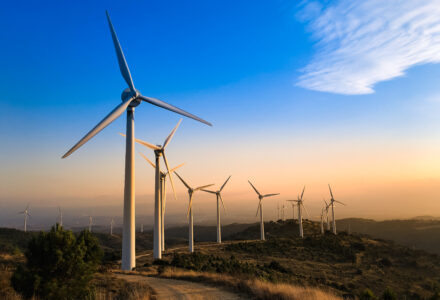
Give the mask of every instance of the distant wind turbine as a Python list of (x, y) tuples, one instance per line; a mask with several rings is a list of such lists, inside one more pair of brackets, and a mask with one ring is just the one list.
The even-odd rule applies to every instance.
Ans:
[(225, 210), (225, 208), (224, 203), (221, 194), (221, 192), (231, 177), (230, 175), (218, 191), (214, 191), (204, 189), (202, 189), (202, 191), (217, 195), (216, 196), (217, 210), (217, 243), (221, 243), (221, 230), (220, 211), (220, 205), (219, 200), (221, 200), (222, 205)]
[(302, 219), (302, 209), (303, 207), (307, 214), (309, 216), (308, 212), (303, 203), (303, 197), (305, 189), (305, 185), (302, 191), (301, 196), (300, 198), (298, 194), (297, 200), (292, 200), (296, 202), (297, 202), (298, 210), (298, 215), (299, 233), (300, 237), (302, 238), (304, 237)]
[(295, 220), (295, 214), (294, 210), (295, 206), (295, 200), (285, 200), (288, 201), (291, 203), (292, 209), (292, 220)]
[(329, 205), (325, 200), (325, 199), (323, 200), (325, 204), (326, 218), (326, 224), (327, 228), (326, 228), (329, 232), (330, 230), (330, 225), (328, 213), (330, 205), (329, 207)]
[(58, 207), (59, 215), (59, 226), (62, 227), (63, 225), (63, 213), (61, 207)]
[(89, 232), (92, 232), (93, 218), (92, 216), (89, 216)]
[(263, 213), (262, 200), (265, 198), (273, 196), (279, 195), (279, 193), (266, 194), (264, 195), (260, 194), (260, 193), (248, 179), (248, 181), (249, 183), (254, 190), (257, 194), (258, 195), (259, 203), (257, 209), (256, 216), (258, 216), (258, 212), (260, 212), (260, 238), (261, 240), (265, 240), (264, 223), (263, 217)]
[[(166, 205), (166, 178), (168, 177), (172, 178), (170, 174), (174, 172), (176, 170), (184, 165), (184, 163), (166, 172), (160, 171), (160, 192), (161, 214), (160, 212), (161, 218), (161, 251), (165, 251), (165, 239), (164, 224), (164, 220)], [(139, 152), (140, 155), (155, 169), (156, 169), (156, 165), (146, 157), (143, 153)]]
[[(136, 142), (150, 149), (154, 150), (155, 156), (155, 198), (154, 213), (153, 254), (153, 259), (161, 259), (162, 255), (162, 236), (161, 238), (162, 230), (162, 219), (161, 221), (162, 213), (162, 205), (160, 196), (161, 192), (160, 157), (162, 156), (166, 166), (168, 172), (170, 172), (169, 165), (165, 153), (165, 149), (171, 140), (179, 126), (182, 120), (181, 118), (178, 123), (167, 137), (162, 145), (154, 145), (147, 142), (139, 139), (135, 139)], [(171, 175), (169, 176), (175, 199), (178, 200), (175, 193), (173, 180)], [(123, 136), (126, 135), (119, 133)]]
[(30, 217), (31, 216), (29, 210), (30, 212), (29, 206), (31, 205), (27, 204), (26, 209), (23, 211), (18, 213), (24, 215), (24, 232), (27, 232), (27, 223), (28, 217)]
[(113, 227), (115, 223), (113, 218), (112, 217), (110, 224), (110, 235), (113, 236)]
[(193, 213), (192, 206), (193, 196), (195, 192), (199, 191), (208, 187), (212, 186), (213, 184), (206, 185), (195, 188), (193, 188), (186, 182), (184, 180), (177, 172), (174, 172), (185, 186), (188, 190), (189, 199), (189, 203), (187, 216), (189, 220), (189, 250), (191, 253), (194, 252), (194, 244), (193, 223)]
[(341, 204), (345, 206), (345, 204), (339, 201), (335, 200), (331, 189), (330, 184), (328, 185), (329, 187), (330, 194), (331, 196), (330, 203), (332, 210), (332, 224), (333, 234), (337, 235), (336, 226), (335, 217), (334, 208), (334, 204), (335, 202)]
[(142, 222), (140, 231), (142, 234), (144, 230), (143, 226), (143, 223)]
[(160, 100), (154, 98), (143, 96), (135, 87), (125, 57), (108, 13), (107, 18), (121, 73), (128, 86), (121, 94), (122, 103), (118, 105), (100, 122), (67, 152), (62, 158), (66, 158), (125, 112), (127, 112), (126, 138), (125, 175), (123, 221), (122, 250), (122, 270), (132, 270), (135, 266), (135, 191), (134, 148), (134, 109), (143, 101), (193, 119), (211, 126), (210, 123), (181, 109)]
[(320, 224), (321, 234), (324, 234), (324, 226), (323, 221), (324, 223), (323, 219), (324, 219), (325, 208), (322, 208), (320, 218)]

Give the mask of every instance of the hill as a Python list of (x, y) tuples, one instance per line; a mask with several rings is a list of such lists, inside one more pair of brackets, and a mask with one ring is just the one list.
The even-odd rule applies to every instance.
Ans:
[(337, 227), (341, 230), (348, 230), (349, 225), (351, 232), (366, 234), (379, 238), (392, 240), (398, 243), (412, 248), (425, 250), (434, 253), (440, 254), (440, 220), (424, 218), (418, 218), (407, 220), (395, 220), (377, 221), (366, 219), (350, 218), (352, 219), (342, 219), (337, 221)]
[[(440, 278), (440, 256), (419, 250), (414, 250), (390, 241), (372, 238), (366, 235), (341, 232), (336, 236), (328, 232), (322, 236), (319, 231), (319, 223), (306, 221), (304, 227), (306, 236), (303, 240), (297, 235), (298, 223), (291, 221), (265, 223), (268, 241), (242, 241), (243, 236), (248, 239), (259, 237), (259, 225), (254, 225), (230, 237), (238, 240), (219, 245), (202, 243), (196, 246), (196, 252), (190, 255), (185, 248), (167, 252), (160, 263), (162, 268), (174, 267), (202, 272), (208, 272), (226, 274), (242, 279), (259, 278), (270, 282), (317, 287), (350, 298), (359, 296), (368, 288), (377, 295), (381, 295), (387, 290), (392, 290), (398, 295), (398, 299), (427, 299), (433, 296), (439, 288)], [(160, 262), (154, 262), (149, 255), (140, 261), (138, 271), (147, 270)]]

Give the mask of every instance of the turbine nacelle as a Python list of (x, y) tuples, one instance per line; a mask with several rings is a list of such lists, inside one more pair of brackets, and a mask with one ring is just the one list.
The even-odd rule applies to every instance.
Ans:
[(136, 88), (135, 93), (133, 92), (128, 88), (127, 88), (122, 92), (121, 97), (122, 102), (124, 102), (130, 99), (134, 98), (134, 100), (130, 103), (129, 107), (134, 107), (138, 106), (141, 102), (141, 100), (137, 98), (140, 94), (140, 93)]

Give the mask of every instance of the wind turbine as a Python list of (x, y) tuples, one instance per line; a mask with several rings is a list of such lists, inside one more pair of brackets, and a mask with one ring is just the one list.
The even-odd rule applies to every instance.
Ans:
[(278, 212), (277, 216), (277, 220), (280, 220), (280, 206), (278, 201), (277, 206), (277, 214)]
[(285, 218), (285, 209), (286, 207), (284, 203), (283, 202), (282, 209), (282, 219), (284, 222)]
[(92, 232), (93, 218), (92, 216), (89, 216), (89, 232)]
[(59, 215), (59, 226), (62, 227), (63, 225), (63, 213), (61, 207), (58, 207)]
[(220, 214), (220, 205), (219, 200), (221, 200), (222, 205), (225, 210), (225, 208), (224, 203), (221, 194), (221, 192), (231, 177), (230, 175), (218, 191), (214, 191), (203, 189), (202, 190), (202, 191), (217, 195), (216, 196), (217, 204), (217, 243), (221, 243), (221, 233)]
[[(161, 204), (161, 209), (160, 213), (161, 219), (161, 251), (165, 251), (165, 245), (164, 224), (164, 220), (166, 204), (166, 178), (168, 175), (171, 179), (171, 173), (172, 173), (179, 168), (185, 164), (180, 164), (180, 165), (166, 172), (164, 172), (160, 170), (160, 195), (159, 199)], [(140, 155), (155, 169), (156, 169), (156, 165), (147, 158), (143, 153), (139, 152)], [(173, 192), (174, 190), (174, 185), (173, 187)]]
[[(154, 259), (161, 259), (162, 255), (162, 244), (163, 246), (162, 231), (163, 224), (162, 220), (163, 212), (163, 207), (161, 193), (163, 192), (161, 182), (160, 158), (162, 155), (168, 172), (170, 171), (168, 162), (165, 155), (165, 149), (168, 144), (171, 140), (174, 134), (181, 123), (182, 119), (180, 119), (178, 123), (171, 132), (165, 140), (163, 146), (159, 145), (154, 145), (147, 142), (139, 139), (135, 139), (136, 142), (153, 150), (155, 154), (155, 197), (155, 204), (154, 208), (155, 212), (154, 219), (154, 230), (153, 251), (153, 255)], [(178, 200), (175, 193), (173, 180), (170, 174), (170, 179), (175, 199)], [(120, 133), (122, 136), (126, 136), (124, 134)]]
[(262, 201), (264, 198), (274, 196), (279, 195), (279, 193), (268, 194), (264, 195), (260, 194), (259, 192), (249, 180), (248, 181), (249, 183), (257, 194), (259, 199), (259, 202), (256, 214), (257, 217), (260, 210), (260, 238), (261, 240), (265, 240), (264, 225), (263, 216)]
[(323, 221), (324, 215), (326, 208), (322, 208), (320, 218), (320, 226), (321, 234), (324, 234), (324, 226)]
[(204, 189), (213, 185), (213, 184), (206, 185), (195, 188), (192, 188), (189, 184), (185, 182), (181, 176), (176, 172), (174, 172), (185, 186), (188, 190), (189, 198), (189, 203), (187, 216), (189, 219), (189, 250), (191, 253), (194, 252), (194, 245), (193, 224), (193, 219), (192, 202), (194, 193), (200, 190)]
[(144, 229), (143, 228), (143, 224), (142, 222), (140, 232), (143, 233)]
[(337, 234), (336, 230), (336, 226), (334, 210), (334, 204), (335, 202), (341, 204), (345, 206), (345, 204), (339, 201), (335, 200), (331, 189), (330, 184), (328, 185), (329, 187), (330, 194), (331, 196), (330, 203), (332, 210), (332, 224), (333, 234)]
[(107, 18), (111, 33), (112, 38), (116, 53), (121, 74), (128, 86), (121, 94), (122, 103), (118, 105), (100, 122), (66, 153), (62, 158), (66, 158), (120, 116), (127, 110), (126, 144), (125, 167), (124, 207), (123, 212), (123, 229), (122, 252), (122, 262), (121, 266), (123, 270), (132, 270), (135, 266), (135, 191), (134, 148), (134, 109), (143, 101), (185, 116), (206, 124), (211, 126), (210, 123), (181, 109), (155, 98), (144, 96), (135, 88), (125, 57), (107, 11)]
[(27, 204), (26, 209), (24, 211), (20, 212), (19, 213), (19, 214), (23, 214), (24, 216), (24, 232), (28, 231), (27, 230), (27, 221), (28, 217), (30, 217), (31, 216), (29, 212), (29, 204)]
[(112, 217), (110, 224), (110, 235), (113, 236), (113, 227), (115, 223), (113, 218)]
[(285, 200), (288, 201), (291, 203), (292, 209), (292, 220), (296, 219), (295, 218), (295, 214), (294, 209), (296, 200)]
[(297, 200), (293, 200), (291, 201), (297, 202), (298, 208), (298, 215), (299, 233), (300, 237), (302, 238), (304, 237), (302, 219), (302, 207), (303, 207), (307, 214), (308, 215), (309, 215), (303, 203), (303, 197), (305, 189), (305, 185), (302, 191), (301, 196), (300, 198), (298, 194)]
[(325, 200), (325, 199), (323, 200), (325, 204), (326, 216), (326, 222), (327, 230), (330, 231), (330, 224), (328, 215), (328, 211), (330, 206), (329, 205)]

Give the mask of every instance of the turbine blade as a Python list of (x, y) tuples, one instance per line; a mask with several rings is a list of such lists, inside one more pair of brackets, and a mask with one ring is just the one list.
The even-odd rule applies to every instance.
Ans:
[(210, 185), (206, 185), (195, 188), (194, 191), (196, 191), (209, 187), (215, 185), (213, 184), (208, 184)]
[(260, 209), (260, 205), (261, 201), (260, 199), (259, 202), (257, 209), (256, 216), (258, 216), (258, 213)]
[(330, 194), (333, 200), (334, 197), (332, 193), (332, 190), (330, 184), (328, 184), (329, 188)]
[(184, 181), (182, 177), (180, 177), (180, 175), (176, 172), (173, 173), (176, 174), (183, 184), (189, 189), (191, 189), (191, 187)]
[(345, 206), (347, 205), (339, 201), (335, 200), (333, 201), (336, 202)]
[(251, 182), (248, 180), (249, 183), (258, 195), (261, 196), (261, 195)]
[(221, 194), (219, 192), (219, 196), (223, 207), (225, 212), (226, 212), (226, 208), (223, 201)]
[(182, 121), (182, 119), (180, 119), (176, 126), (174, 128), (164, 142), (163, 146), (162, 147), (164, 150), (165, 148), (171, 140), (179, 126)]
[(205, 190), (207, 189), (202, 189), (200, 190), (208, 193), (217, 194), (215, 191)]
[(169, 104), (165, 102), (155, 98), (143, 96), (144, 95), (139, 95), (138, 98), (149, 103), (157, 106), (171, 111), (187, 117), (195, 120), (210, 126), (212, 126), (212, 124), (198, 117), (179, 108)]
[[(135, 140), (136, 142), (153, 150), (161, 150), (161, 148), (155, 145), (149, 143), (140, 139), (135, 138)], [(125, 137), (126, 135), (122, 133), (118, 133), (122, 136)]]
[(279, 193), (275, 193), (271, 194), (267, 194), (262, 196), (266, 198), (267, 197), (269, 197), (279, 195)]
[(151, 161), (141, 152), (138, 153), (155, 169), (156, 167), (156, 165)]
[(190, 199), (188, 208), (187, 217), (188, 218), (189, 218), (189, 214), (192, 207), (193, 193), (190, 193)]
[(231, 174), (221, 187), (220, 190), (221, 192), (222, 190), (225, 186), (231, 177)]
[(310, 216), (305, 206), (303, 206), (305, 205), (301, 203), (302, 206), (306, 212), (307, 215), (310, 220)]
[(84, 144), (102, 130), (121, 115), (127, 108), (132, 101), (134, 99), (130, 99), (118, 105), (113, 111), (112, 111), (97, 125), (90, 131), (77, 143), (65, 154), (61, 158), (65, 158), (67, 157)]
[(174, 185), (172, 174), (171, 174), (168, 162), (164, 151), (163, 152), (163, 157), (167, 170), (169, 174), (169, 178), (171, 183), (172, 188), (175, 200), (177, 200), (177, 198)]
[(300, 200), (301, 199), (302, 200), (303, 199), (303, 195), (305, 190), (305, 186), (304, 185), (303, 190), (301, 196)]
[(175, 167), (168, 172), (166, 173), (168, 174), (172, 173), (176, 170), (183, 166), (185, 163), (183, 163)]
[(135, 94), (136, 92), (127, 63), (117, 36), (109, 15), (107, 11), (106, 12), (107, 18), (109, 25), (117, 57), (120, 70), (121, 73), (124, 79), (128, 85), (131, 92)]

